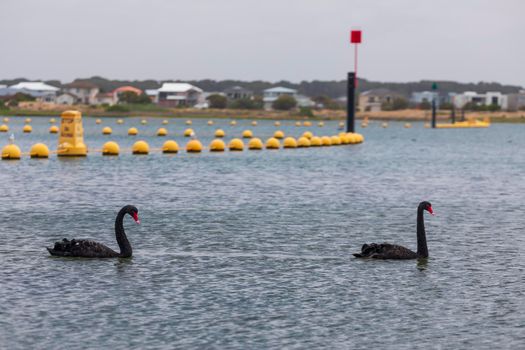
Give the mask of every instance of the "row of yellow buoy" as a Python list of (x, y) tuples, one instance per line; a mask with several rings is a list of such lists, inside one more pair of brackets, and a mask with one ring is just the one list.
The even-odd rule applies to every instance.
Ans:
[[(291, 148), (314, 147), (361, 143), (365, 140), (361, 134), (353, 133), (340, 133), (339, 135), (318, 137), (314, 136), (308, 137), (304, 135), (297, 139), (290, 137), (284, 138), (282, 146), (285, 148)], [(211, 152), (222, 152), (227, 148), (231, 151), (243, 151), (246, 146), (249, 150), (276, 149), (281, 149), (281, 143), (277, 138), (273, 137), (269, 138), (264, 145), (260, 138), (253, 137), (249, 141), (247, 147), (241, 139), (235, 138), (230, 141), (227, 146), (222, 139), (213, 139), (208, 147)], [(48, 147), (42, 143), (37, 143), (31, 147), (30, 154), (30, 158), (48, 158), (50, 153)], [(14, 144), (8, 144), (2, 150), (2, 159), (20, 159), (21, 155), (20, 148)], [(109, 141), (102, 146), (102, 155), (119, 155), (120, 151), (119, 145), (113, 141)], [(141, 140), (133, 143), (132, 150), (132, 154), (149, 154), (150, 150), (148, 142)], [(200, 141), (196, 139), (192, 139), (186, 145), (186, 151), (190, 153), (198, 153), (203, 151), (203, 147)], [(177, 153), (179, 150), (179, 146), (175, 140), (168, 140), (163, 144), (162, 153)]]

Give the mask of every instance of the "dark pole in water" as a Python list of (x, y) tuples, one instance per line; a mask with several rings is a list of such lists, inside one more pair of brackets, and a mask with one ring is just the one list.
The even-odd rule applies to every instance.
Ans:
[(456, 112), (455, 114), (456, 110), (455, 112), (455, 106), (456, 105), (452, 104), (451, 115), (451, 120), (453, 125), (455, 122)]
[(346, 132), (355, 132), (355, 89), (356, 81), (354, 72), (348, 72), (347, 93), (347, 113)]
[[(432, 101), (432, 121), (431, 126), (432, 128), (436, 128), (436, 94), (433, 94)], [(437, 85), (438, 84), (434, 83), (432, 85), (432, 90), (435, 92), (437, 89)]]

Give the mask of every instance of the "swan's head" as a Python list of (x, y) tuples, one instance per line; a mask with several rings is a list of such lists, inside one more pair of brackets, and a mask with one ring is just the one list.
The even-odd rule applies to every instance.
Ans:
[(428, 211), (431, 215), (435, 215), (433, 211), (431, 203), (427, 201), (424, 201), (420, 203), (419, 207), (423, 209), (424, 210)]
[(131, 205), (127, 205), (127, 206), (123, 208), (127, 214), (128, 213), (134, 219), (137, 224), (140, 224), (140, 221), (138, 217), (138, 210), (135, 206)]

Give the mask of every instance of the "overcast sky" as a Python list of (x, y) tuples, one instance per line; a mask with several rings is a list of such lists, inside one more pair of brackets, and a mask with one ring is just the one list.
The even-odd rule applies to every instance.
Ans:
[(96, 75), (116, 79), (229, 79), (278, 81), (282, 79), (298, 82), (302, 80), (345, 80), (345, 73), (353, 68), (353, 49), (349, 43), (349, 29), (357, 26), (363, 30), (363, 43), (359, 48), (359, 75), (370, 80), (403, 82), (430, 79), (467, 82), (490, 81), (525, 86), (525, 0), (290, 0), (4, 0), (0, 0), (0, 79), (23, 77), (34, 79), (59, 79), (63, 81)]

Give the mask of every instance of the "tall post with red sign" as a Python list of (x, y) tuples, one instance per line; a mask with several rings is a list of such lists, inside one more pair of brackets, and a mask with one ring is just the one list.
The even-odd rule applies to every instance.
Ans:
[(347, 93), (347, 115), (346, 132), (355, 132), (355, 112), (356, 108), (355, 101), (355, 97), (357, 85), (357, 60), (358, 44), (360, 44), (362, 40), (362, 34), (361, 30), (351, 30), (350, 37), (350, 43), (355, 45), (354, 58), (354, 72), (348, 72)]

